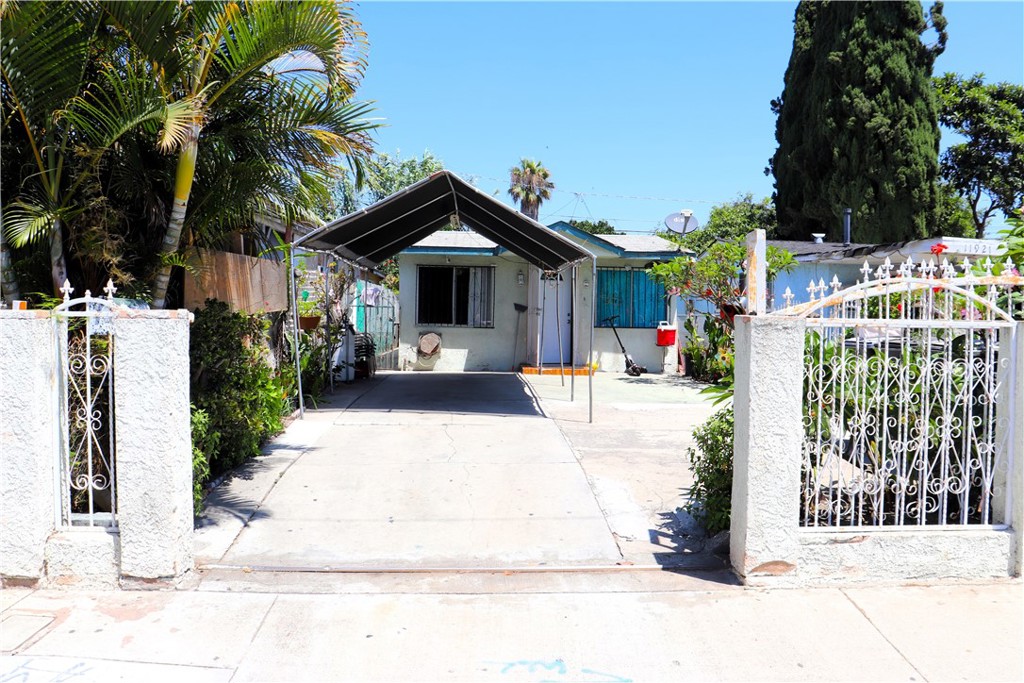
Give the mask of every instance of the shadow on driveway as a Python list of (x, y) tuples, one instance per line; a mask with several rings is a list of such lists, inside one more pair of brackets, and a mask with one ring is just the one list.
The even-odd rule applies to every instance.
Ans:
[(461, 373), (406, 372), (381, 375), (382, 381), (348, 406), (347, 412), (434, 412), (547, 417), (540, 407), (531, 387), (515, 373)]

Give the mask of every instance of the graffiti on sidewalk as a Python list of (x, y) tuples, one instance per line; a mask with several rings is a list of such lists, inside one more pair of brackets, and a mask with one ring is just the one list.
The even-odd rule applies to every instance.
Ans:
[(62, 683), (85, 677), (92, 669), (84, 662), (56, 661), (52, 659), (14, 658), (11, 668), (0, 670), (0, 683)]
[(569, 666), (562, 658), (550, 660), (523, 660), (504, 662), (500, 662), (501, 667), (500, 673), (506, 675), (513, 674), (520, 678), (524, 676), (540, 676), (533, 680), (537, 683), (561, 683), (571, 681), (575, 683), (632, 683), (632, 679), (624, 676), (599, 671), (585, 667), (576, 668)]

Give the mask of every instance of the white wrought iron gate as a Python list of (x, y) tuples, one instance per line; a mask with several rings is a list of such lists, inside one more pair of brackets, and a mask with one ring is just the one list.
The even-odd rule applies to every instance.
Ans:
[(792, 306), (792, 291), (785, 291), (786, 308), (770, 315), (804, 317), (807, 322), (804, 358), (804, 431), (800, 523), (804, 527), (884, 527), (961, 526), (1005, 528), (1011, 509), (1009, 473), (1012, 469), (1010, 441), (1016, 428), (1008, 410), (1024, 387), (1012, 386), (1018, 321), (1024, 318), (1024, 280), (1009, 262), (997, 265), (988, 260), (976, 267), (966, 260), (957, 268), (947, 261), (893, 265), (888, 259), (875, 270), (865, 262), (860, 282), (845, 289), (839, 280), (810, 282), (810, 302)]
[(58, 527), (87, 526), (117, 527), (117, 513), (114, 416), (114, 370), (113, 365), (116, 321), (113, 283), (108, 281), (105, 298), (96, 298), (88, 291), (80, 298), (70, 298), (73, 290), (67, 282), (63, 289), (64, 301), (51, 312), (56, 337), (59, 407), (58, 468), (60, 498), (57, 519)]

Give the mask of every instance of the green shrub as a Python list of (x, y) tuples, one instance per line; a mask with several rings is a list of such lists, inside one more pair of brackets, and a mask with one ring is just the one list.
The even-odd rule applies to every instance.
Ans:
[(210, 476), (216, 476), (240, 464), (250, 457), (258, 455), (261, 444), (282, 429), (282, 418), (289, 405), (282, 383), (276, 378), (263, 353), (266, 324), (262, 318), (231, 311), (225, 302), (207, 299), (205, 307), (196, 311), (191, 331), (191, 396), (194, 407), (208, 415), (207, 435), (210, 439), (207, 452)]
[(219, 434), (215, 432), (210, 432), (210, 421), (209, 416), (205, 411), (198, 409), (193, 404), (191, 412), (192, 455), (193, 465), (193, 488), (194, 512), (197, 516), (202, 509), (204, 487), (210, 476), (209, 460), (211, 455), (215, 452), (219, 438)]
[(683, 509), (701, 521), (709, 535), (729, 529), (733, 472), (734, 419), (733, 408), (729, 407), (714, 414), (702, 425), (693, 432), (697, 447), (687, 449), (694, 477), (694, 484), (690, 491), (690, 500)]

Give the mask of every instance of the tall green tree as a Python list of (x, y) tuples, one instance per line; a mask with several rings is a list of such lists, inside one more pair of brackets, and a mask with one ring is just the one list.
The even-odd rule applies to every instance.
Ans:
[(343, 170), (340, 177), (334, 182), (331, 191), (331, 205), (326, 211), (325, 220), (331, 220), (373, 204), (399, 191), (444, 169), (443, 161), (428, 150), (421, 155), (402, 158), (399, 152), (392, 154), (384, 152), (376, 154), (369, 158), (365, 166), (365, 177), (362, 187), (357, 187), (353, 174)]
[[(94, 2), (0, 2), (0, 56), (2, 115), (4, 207), (3, 226), (6, 240), (16, 247), (45, 242), (49, 251), (51, 291), (56, 295), (68, 275), (65, 247), (68, 223), (82, 209), (81, 189), (88, 179), (93, 164), (83, 162), (78, 145), (88, 140), (94, 149), (103, 144), (96, 139), (85, 140), (69, 118), (74, 104), (90, 85), (90, 78), (95, 75), (94, 56), (100, 40), (100, 10)], [(8, 295), (18, 289), (10, 264), (10, 254), (5, 250), (0, 266)], [(102, 139), (116, 134), (102, 121), (96, 129)]]
[(963, 142), (950, 145), (941, 157), (941, 171), (943, 176), (969, 203), (977, 235), (982, 235), (991, 218), (998, 213), (1009, 219), (1024, 202), (1024, 86), (1006, 82), (986, 84), (982, 73), (966, 78), (954, 73), (947, 73), (935, 80), (939, 101), (939, 122), (964, 138)]
[(697, 230), (681, 236), (675, 236), (674, 241), (699, 255), (707, 251), (710, 246), (718, 242), (729, 242), (743, 238), (753, 229), (764, 229), (768, 238), (775, 238), (777, 234), (777, 223), (775, 211), (770, 198), (755, 200), (750, 192), (731, 201), (716, 205), (711, 209), (707, 223)]
[(555, 188), (554, 183), (550, 181), (550, 172), (538, 161), (522, 158), (519, 166), (510, 169), (510, 183), (508, 192), (511, 197), (520, 203), (520, 211), (534, 220), (538, 220), (539, 208), (544, 201), (550, 198), (550, 192)]
[[(186, 101), (195, 105), (176, 153), (171, 209), (160, 248), (165, 260), (154, 281), (153, 296), (155, 306), (164, 306), (173, 258), (180, 246), (194, 184), (202, 169), (224, 168), (236, 150), (247, 145), (246, 135), (263, 150), (246, 157), (247, 167), (235, 175), (208, 177), (211, 182), (222, 181), (223, 197), (229, 199), (232, 182), (242, 184), (241, 190), (266, 189), (270, 195), (286, 189), (309, 190), (309, 183), (332, 173), (336, 158), (343, 157), (361, 180), (363, 159), (371, 148), (365, 133), (374, 126), (364, 119), (368, 107), (351, 101), (365, 62), (365, 35), (348, 4), (321, 0), (235, 2), (225, 0), (188, 3), (105, 2), (103, 7), (129, 44), (131, 57), (146, 66), (160, 96), (172, 105)], [(286, 180), (275, 187), (262, 187), (274, 173)], [(214, 142), (220, 124), (234, 136)], [(326, 183), (316, 182), (316, 191), (326, 190)], [(207, 208), (216, 214), (220, 207), (215, 203)], [(200, 151), (211, 147), (205, 162)]]
[[(939, 137), (935, 93), (930, 80), (935, 59), (945, 48), (946, 33), (941, 1), (932, 6), (926, 22), (919, 0), (880, 2), (822, 0), (818, 2), (800, 1), (794, 19), (794, 41), (782, 95), (771, 106), (778, 116), (776, 130), (778, 148), (768, 167), (775, 179), (775, 203), (781, 236), (808, 240), (811, 233), (824, 232), (830, 240), (841, 237), (841, 217), (844, 206), (853, 208), (853, 238), (859, 242), (886, 242), (925, 237), (933, 231), (936, 217)], [(938, 34), (935, 44), (925, 44), (921, 38), (930, 25)]]
[(573, 219), (568, 222), (574, 227), (594, 235), (611, 235), (622, 234), (612, 225), (607, 221), (602, 219), (597, 221), (591, 220)]
[[(443, 162), (426, 149), (421, 157), (414, 156), (403, 159), (400, 154), (379, 153), (370, 158), (366, 165), (365, 182), (361, 188), (357, 187), (352, 173), (343, 172), (331, 189), (331, 205), (322, 217), (326, 220), (331, 220), (371, 205), (399, 191), (444, 169)], [(399, 269), (398, 256), (382, 261), (379, 268), (383, 275), (383, 284), (393, 291), (399, 292)], [(443, 229), (453, 229), (446, 225)]]

